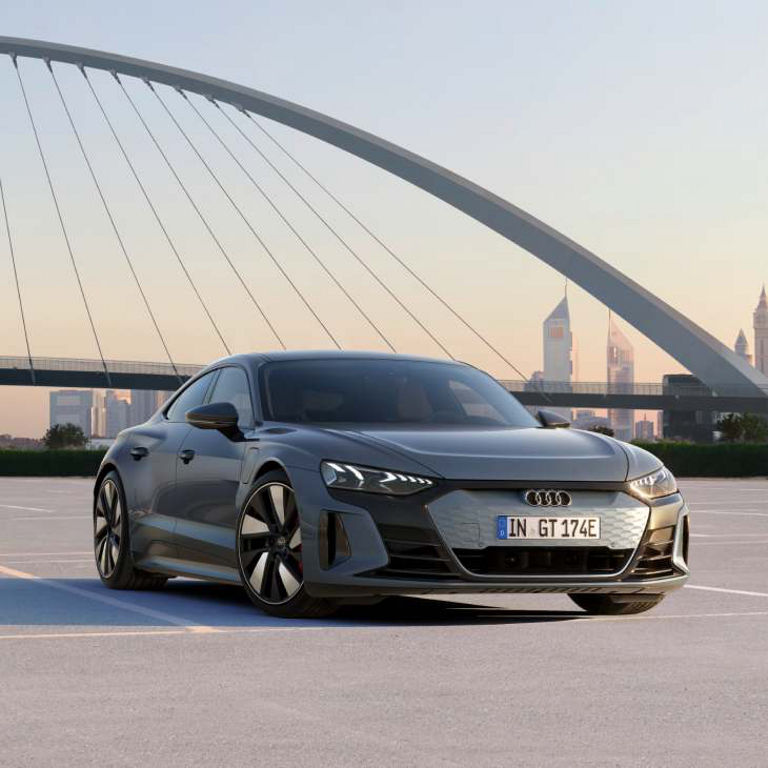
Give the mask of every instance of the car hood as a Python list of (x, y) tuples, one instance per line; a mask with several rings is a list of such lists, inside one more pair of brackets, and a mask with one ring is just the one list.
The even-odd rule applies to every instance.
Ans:
[(452, 427), (423, 429), (377, 428), (337, 431), (362, 437), (369, 445), (395, 452), (448, 479), (465, 480), (528, 481), (563, 481), (623, 482), (628, 477), (629, 456), (620, 443), (599, 434), (570, 429), (518, 428), (458, 428)]

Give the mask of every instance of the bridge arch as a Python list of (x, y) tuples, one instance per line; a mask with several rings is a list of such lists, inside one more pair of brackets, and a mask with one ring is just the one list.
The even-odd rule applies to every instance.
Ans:
[(580, 286), (631, 324), (719, 394), (734, 393), (752, 397), (768, 396), (768, 379), (701, 327), (593, 253), (511, 203), (474, 183), (418, 155), (372, 134), (313, 110), (254, 89), (210, 76), (143, 60), (79, 47), (19, 38), (0, 37), (0, 53), (71, 64), (136, 77), (198, 94), (274, 120), (341, 149), (373, 164), (411, 183), (468, 215), (534, 255)]

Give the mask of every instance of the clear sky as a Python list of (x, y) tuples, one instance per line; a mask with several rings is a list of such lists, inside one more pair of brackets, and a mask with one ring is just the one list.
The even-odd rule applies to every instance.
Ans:
[[(554, 2), (373, 2), (145, 1), (129, 2), (40, 1), (1, 4), (1, 34), (88, 46), (181, 66), (244, 83), (320, 110), (401, 144), (486, 186), (589, 248), (691, 317), (730, 346), (742, 326), (751, 338), (751, 313), (767, 274), (768, 187), (768, 59), (765, 55), (768, 5), (761, 2)], [(421, 192), (317, 142), (276, 127), (279, 136), (402, 255), (528, 373), (541, 367), (541, 321), (562, 295), (564, 278), (516, 247)], [(34, 355), (96, 357), (9, 61), (0, 61), (0, 172), (8, 195)], [(21, 62), (55, 178), (64, 181), (63, 207), (108, 358), (160, 360), (163, 356), (86, 175), (46, 72), (38, 62)], [(202, 363), (223, 353), (136, 192), (76, 70), (61, 67), (60, 78), (105, 183), (176, 359)], [(270, 348), (274, 343), (107, 78), (94, 75), (94, 82), (112, 111), (227, 337), (238, 350)], [(327, 344), (211, 184), (141, 84), (127, 83), (248, 280), (295, 348)], [(288, 268), (348, 346), (373, 348), (379, 343), (274, 218), (177, 96), (163, 93)], [(404, 351), (438, 352), (298, 206), (292, 205), (298, 227), (351, 287)], [(339, 227), (463, 357), (501, 375), (511, 374), (418, 292), (346, 219), (336, 218)], [(568, 291), (583, 380), (604, 380), (607, 311), (574, 285)], [(46, 393), (5, 387), (0, 390), (0, 432), (37, 436), (47, 424)], [(24, 351), (6, 244), (0, 237), (0, 355)], [(621, 324), (636, 348), (636, 380), (651, 381), (680, 367), (634, 330)], [(288, 202), (289, 195), (230, 130), (228, 138), (277, 201)]]

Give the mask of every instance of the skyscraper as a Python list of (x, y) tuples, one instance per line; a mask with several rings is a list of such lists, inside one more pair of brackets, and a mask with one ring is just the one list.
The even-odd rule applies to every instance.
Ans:
[[(626, 337), (618, 328), (612, 317), (609, 322), (607, 346), (607, 380), (609, 387), (613, 387), (618, 391), (628, 391), (634, 383), (634, 353), (633, 346)], [(627, 442), (632, 440), (634, 436), (634, 411), (627, 409), (609, 409), (609, 416), (610, 423), (616, 438)]]
[(765, 285), (763, 285), (762, 291), (756, 308), (753, 315), (754, 341), (754, 349), (755, 367), (764, 374), (768, 376), (768, 298), (766, 295)]
[(92, 436), (99, 437), (104, 437), (106, 433), (105, 395), (103, 390), (92, 390), (92, 403), (91, 414)]
[[(567, 296), (565, 296), (552, 311), (543, 323), (543, 378), (545, 382), (568, 383), (572, 381), (573, 369), (573, 342)], [(551, 408), (567, 418), (571, 419), (570, 408)]]
[(734, 350), (736, 354), (745, 360), (750, 364), (752, 364), (752, 355), (750, 354), (748, 341), (743, 329), (740, 329), (734, 344)]
[(70, 423), (80, 427), (87, 438), (91, 436), (91, 418), (92, 392), (88, 390), (61, 390), (50, 393), (50, 426)]
[(134, 425), (143, 423), (153, 416), (165, 399), (165, 393), (163, 392), (148, 390), (131, 390), (131, 401), (129, 411), (129, 421), (130, 425)]
[(116, 437), (118, 433), (128, 426), (129, 404), (124, 396), (119, 396), (114, 390), (107, 390), (105, 394), (105, 420), (106, 424), (105, 437), (110, 438)]

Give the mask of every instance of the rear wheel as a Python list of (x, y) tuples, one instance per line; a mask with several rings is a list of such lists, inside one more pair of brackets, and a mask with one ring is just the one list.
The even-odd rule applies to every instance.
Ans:
[(330, 600), (314, 598), (306, 593), (303, 576), (303, 565), (300, 512), (296, 496), (285, 473), (277, 470), (267, 473), (258, 480), (246, 502), (238, 522), (237, 551), (241, 578), (247, 593), (256, 606), (272, 615), (289, 618), (328, 616), (336, 610), (336, 604)]
[(111, 471), (104, 476), (94, 499), (93, 519), (94, 525), (94, 549), (97, 569), (102, 582), (109, 588), (139, 590), (160, 588), (166, 583), (167, 577), (153, 574), (134, 568), (130, 552), (129, 535), (129, 520), (126, 512), (125, 495), (119, 475), (115, 471)]
[(569, 595), (574, 603), (591, 615), (628, 615), (641, 613), (652, 609), (663, 600), (664, 595), (643, 596), (636, 600), (628, 601), (628, 597), (623, 595), (603, 594), (584, 594), (574, 593)]

